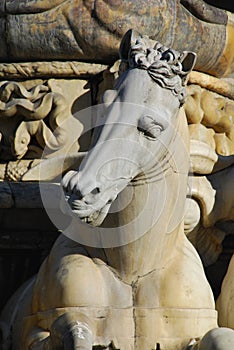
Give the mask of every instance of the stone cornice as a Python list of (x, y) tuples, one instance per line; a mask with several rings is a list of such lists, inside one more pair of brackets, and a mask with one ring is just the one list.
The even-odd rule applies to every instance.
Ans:
[(7, 80), (25, 79), (50, 78), (88, 78), (92, 76), (96, 75), (107, 69), (107, 65), (92, 63), (73, 61), (40, 61), (38, 62), (29, 62), (7, 63), (0, 63), (0, 79)]

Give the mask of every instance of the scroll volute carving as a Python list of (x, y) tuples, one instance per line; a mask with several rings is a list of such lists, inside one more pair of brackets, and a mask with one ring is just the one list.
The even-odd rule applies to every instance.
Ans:
[(71, 113), (65, 99), (62, 94), (52, 91), (48, 84), (39, 84), (27, 90), (21, 83), (15, 82), (4, 82), (0, 87), (0, 160), (10, 160), (26, 158), (28, 159), (52, 157), (59, 154), (70, 151), (78, 152), (77, 133), (75, 137), (74, 129), (77, 130), (76, 125), (77, 122)]

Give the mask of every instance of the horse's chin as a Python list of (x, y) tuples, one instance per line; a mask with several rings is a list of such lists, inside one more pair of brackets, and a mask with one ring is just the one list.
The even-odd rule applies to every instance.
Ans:
[[(77, 199), (77, 197), (73, 196), (71, 196), (68, 200), (68, 202), (74, 214), (78, 216), (80, 219), (82, 221), (93, 226), (100, 226), (103, 222), (107, 215), (111, 205), (116, 196), (112, 196), (112, 198), (106, 199), (105, 196), (101, 196), (101, 194), (97, 195), (91, 196), (89, 195), (85, 197), (81, 199)], [(93, 200), (89, 199), (91, 197)]]
[(101, 210), (94, 212), (90, 215), (86, 217), (82, 218), (81, 217), (81, 222), (82, 221), (95, 227), (100, 226), (102, 226), (101, 225), (105, 219), (108, 213), (110, 206), (110, 204), (106, 204)]

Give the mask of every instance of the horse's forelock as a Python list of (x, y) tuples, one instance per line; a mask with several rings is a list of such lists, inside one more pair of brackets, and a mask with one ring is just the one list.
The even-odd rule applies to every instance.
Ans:
[(184, 85), (183, 86), (183, 81), (180, 74), (179, 73), (178, 65), (177, 64), (171, 65), (166, 62), (162, 61), (158, 60), (160, 61), (156, 61), (146, 69), (151, 78), (157, 83), (164, 88), (171, 90), (174, 95), (177, 96), (181, 105), (185, 102), (186, 93), (186, 89)]
[[(184, 103), (186, 95), (186, 90), (183, 83), (184, 76), (181, 63), (176, 59), (172, 62), (168, 62), (160, 59), (163, 51), (161, 46), (155, 49), (148, 48), (142, 43), (137, 43), (137, 45), (134, 45), (130, 51), (129, 56), (129, 66), (133, 68), (143, 69), (147, 71), (151, 78), (162, 87), (171, 90), (174, 95), (177, 96), (181, 105)], [(176, 52), (178, 57), (179, 57), (179, 53)]]

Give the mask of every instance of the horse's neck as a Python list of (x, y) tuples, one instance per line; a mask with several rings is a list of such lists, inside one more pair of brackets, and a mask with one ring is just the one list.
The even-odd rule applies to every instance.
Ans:
[[(160, 268), (166, 261), (169, 256), (165, 253), (169, 248), (174, 246), (178, 236), (181, 232), (181, 220), (179, 220), (170, 227), (171, 223), (171, 217), (175, 199), (172, 188), (167, 196), (163, 198), (163, 193), (165, 189), (164, 180), (160, 181), (142, 184), (138, 186), (129, 187), (120, 194), (119, 201), (124, 203), (126, 198), (129, 199), (129, 191), (132, 196), (132, 201), (127, 207), (114, 215), (112, 219), (117, 225), (116, 233), (118, 236), (118, 229), (120, 234), (130, 241), (124, 243), (120, 235), (120, 244), (118, 247), (105, 249), (105, 253), (108, 264), (114, 268), (125, 281), (130, 283), (140, 275), (144, 275), (155, 269)], [(168, 229), (173, 231), (173, 233), (169, 232)]]
[[(118, 233), (118, 226), (120, 233), (130, 242), (124, 243), (120, 235), (120, 246), (110, 249), (105, 249), (108, 264), (112, 266), (127, 280), (134, 279), (134, 276), (144, 275), (155, 269), (160, 268), (172, 257), (175, 246), (183, 235), (183, 218), (187, 187), (187, 174), (188, 168), (187, 158), (188, 154), (186, 146), (187, 141), (186, 136), (186, 126), (182, 114), (179, 128), (178, 139), (170, 146), (176, 153), (166, 161), (160, 171), (152, 171), (147, 179), (140, 178), (134, 183), (126, 188), (119, 196), (116, 203), (123, 210), (116, 210), (116, 214), (108, 216), (108, 220), (116, 224)], [(182, 149), (178, 144), (182, 136), (184, 145)], [(178, 151), (177, 146), (183, 151), (184, 146), (184, 154)]]

